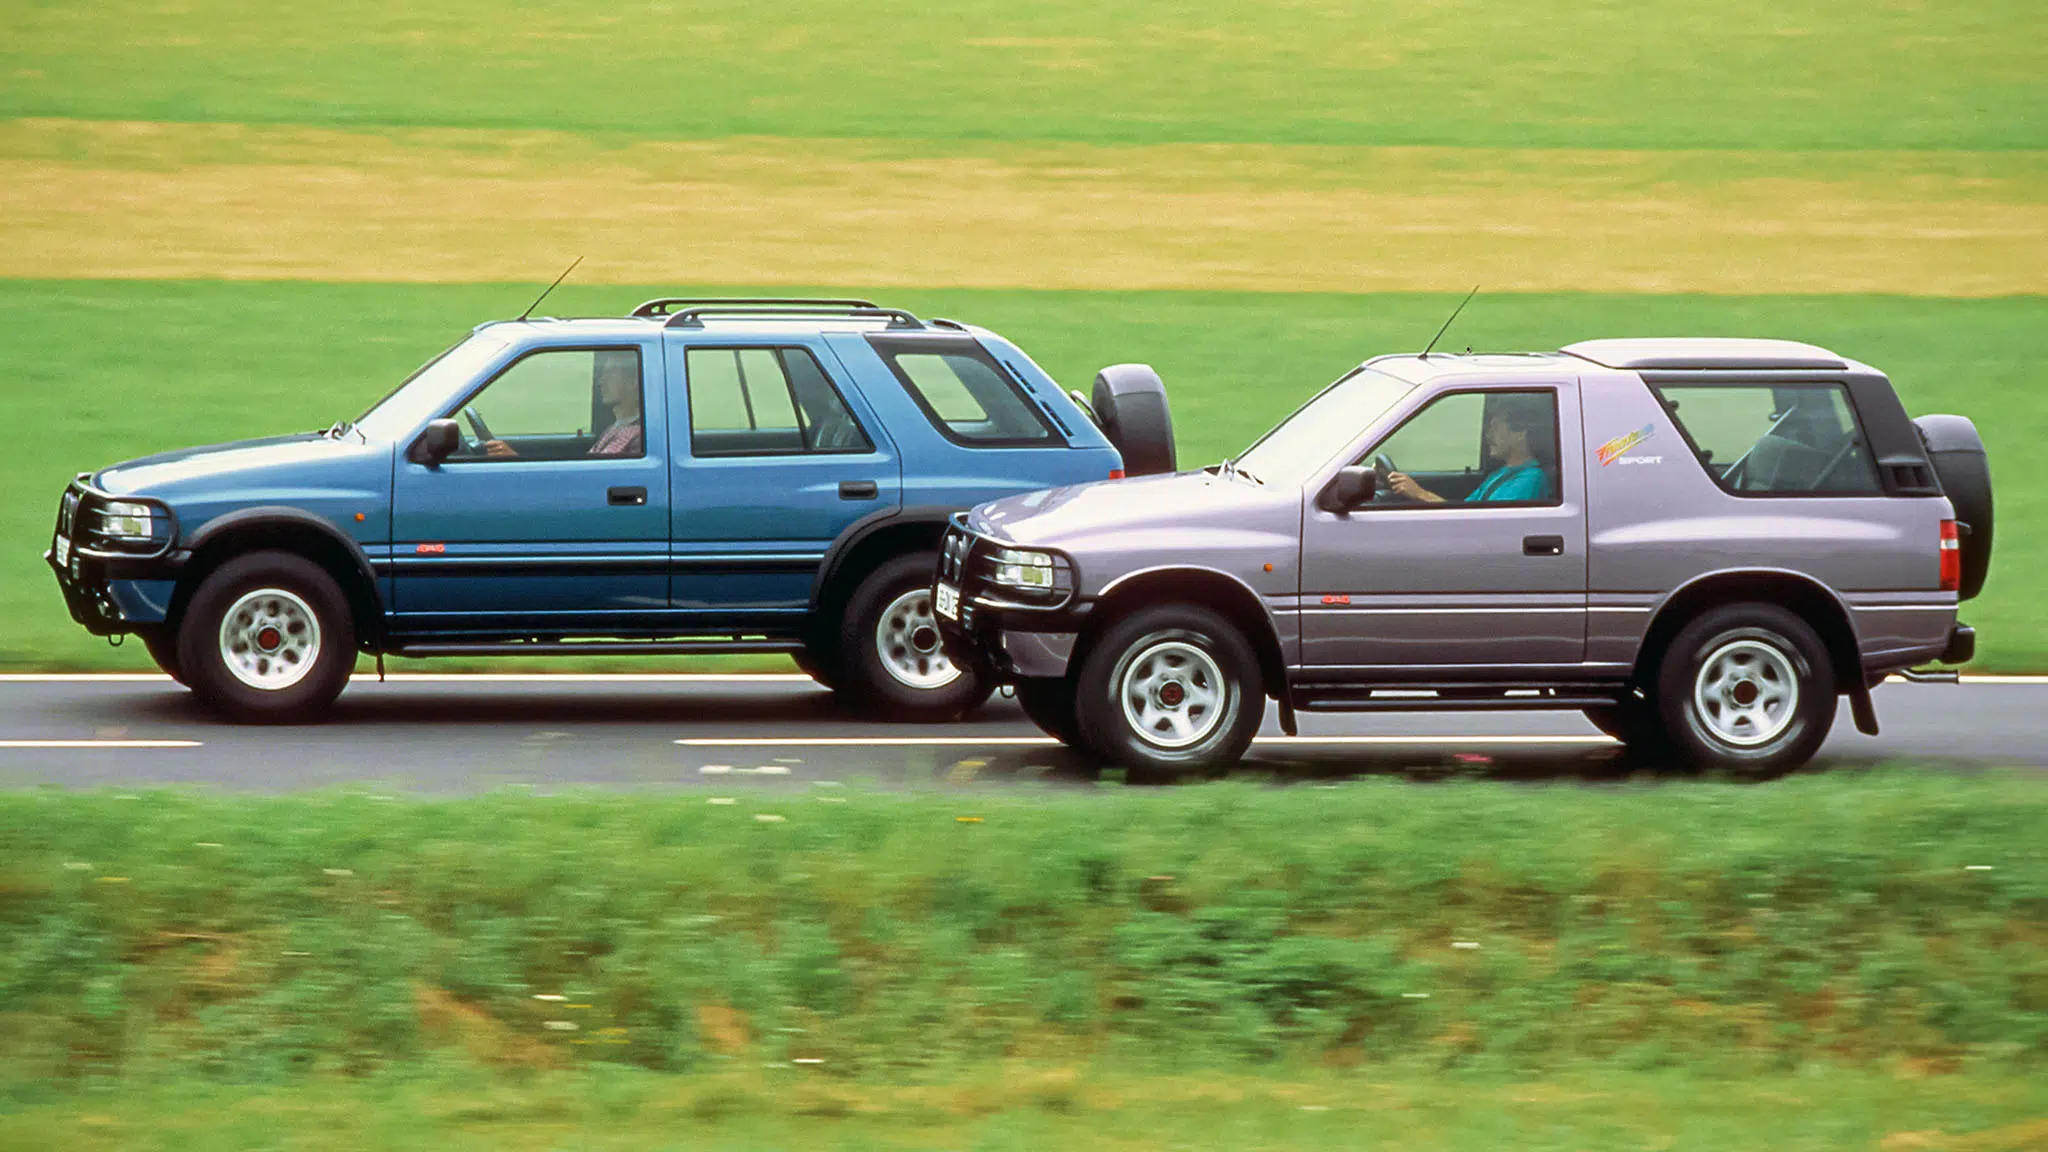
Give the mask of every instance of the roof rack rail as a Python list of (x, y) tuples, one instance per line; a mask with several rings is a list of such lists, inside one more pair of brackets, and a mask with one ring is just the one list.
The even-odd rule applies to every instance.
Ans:
[(681, 306), (760, 306), (795, 305), (848, 308), (874, 308), (879, 306), (870, 300), (847, 298), (766, 297), (664, 297), (649, 300), (637, 306), (629, 315), (638, 318), (652, 318), (666, 316)]
[(855, 319), (887, 319), (891, 329), (922, 329), (926, 326), (913, 314), (905, 310), (862, 303), (822, 303), (778, 301), (767, 305), (737, 304), (693, 305), (675, 313), (665, 322), (665, 327), (700, 328), (705, 317), (728, 316), (736, 317), (757, 316), (773, 318), (840, 317)]

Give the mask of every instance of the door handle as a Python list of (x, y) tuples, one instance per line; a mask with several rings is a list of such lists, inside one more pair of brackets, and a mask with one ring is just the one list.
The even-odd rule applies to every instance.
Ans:
[(879, 491), (877, 482), (872, 481), (842, 481), (838, 487), (839, 497), (844, 500), (866, 500), (876, 498)]
[(1536, 556), (1555, 556), (1562, 555), (1564, 550), (1564, 538), (1558, 535), (1543, 535), (1523, 537), (1523, 551), (1525, 555)]
[(647, 503), (647, 488), (640, 486), (612, 487), (607, 490), (608, 504), (615, 506), (641, 506)]

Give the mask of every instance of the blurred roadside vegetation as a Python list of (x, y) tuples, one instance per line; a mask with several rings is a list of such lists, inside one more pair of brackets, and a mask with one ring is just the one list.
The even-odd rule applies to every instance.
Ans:
[(2048, 1051), (2048, 797), (2029, 774), (1938, 775), (1904, 768), (1798, 776), (1763, 788), (1694, 781), (1587, 789), (1454, 781), (1426, 789), (1385, 781), (1277, 789), (1244, 782), (1173, 789), (882, 793), (839, 787), (542, 798), (515, 792), (439, 802), (365, 793), (239, 799), (177, 792), (0, 795), (0, 1112), (115, 1083), (271, 1084), (426, 1068), (447, 1056), (512, 1073), (607, 1065), (711, 1074), (797, 1068), (835, 1085), (950, 1083), (1005, 1065), (1116, 1068), (1122, 1075), (1382, 1075), (1427, 1068), (1501, 1078), (1604, 1070), (1777, 1078), (1814, 1066), (1961, 1078), (2039, 1068)]

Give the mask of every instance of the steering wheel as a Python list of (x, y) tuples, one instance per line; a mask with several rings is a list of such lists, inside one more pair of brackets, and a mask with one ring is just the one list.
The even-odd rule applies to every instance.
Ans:
[(1390, 456), (1382, 453), (1373, 455), (1373, 466), (1376, 476), (1376, 484), (1374, 498), (1375, 502), (1385, 503), (1401, 498), (1389, 488), (1388, 477), (1397, 470)]
[(463, 415), (469, 424), (478, 442), (485, 442), (495, 439), (476, 406), (470, 404), (462, 409)]

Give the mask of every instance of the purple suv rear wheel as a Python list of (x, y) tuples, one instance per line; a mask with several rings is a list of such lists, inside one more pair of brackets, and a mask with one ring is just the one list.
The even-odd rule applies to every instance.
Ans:
[(1815, 630), (1797, 614), (1771, 603), (1737, 603), (1708, 610), (1682, 628), (1662, 658), (1657, 683), (1657, 708), (1672, 752), (1683, 765), (1763, 778), (1794, 769), (1809, 760), (1826, 738), (1837, 709), (1838, 697), (1832, 660)]

